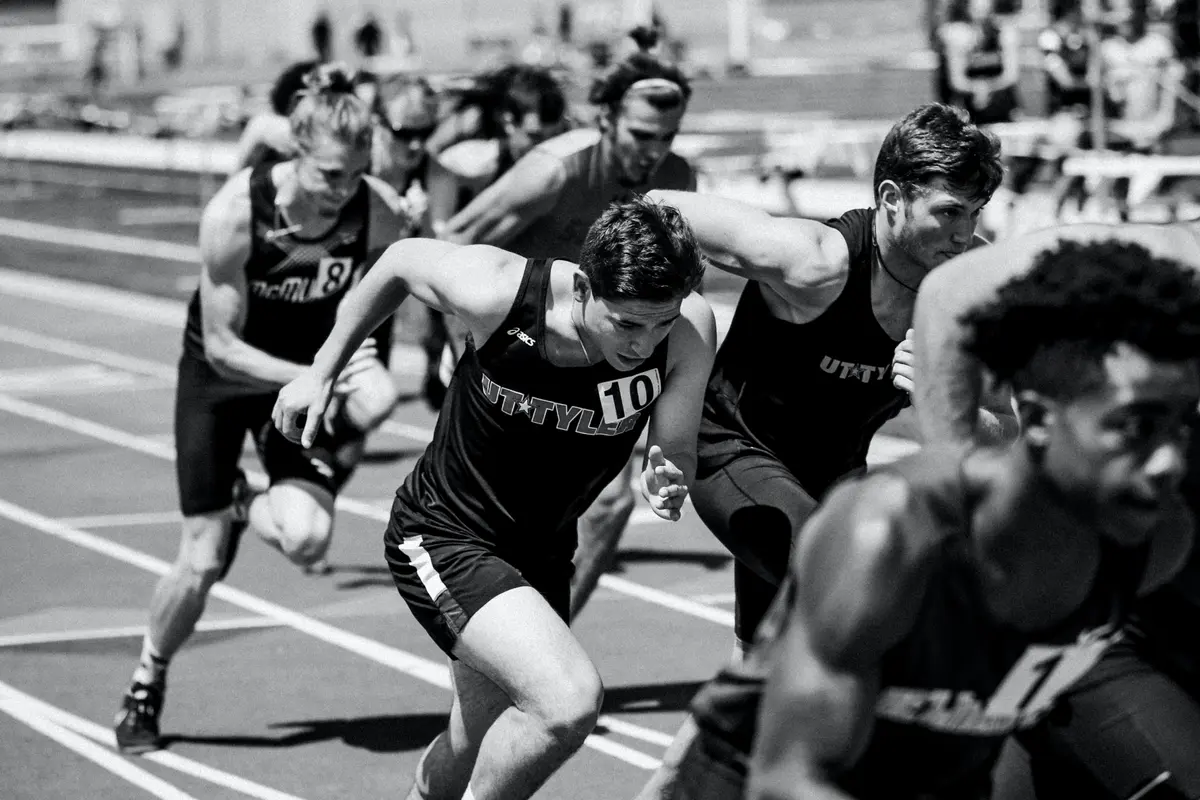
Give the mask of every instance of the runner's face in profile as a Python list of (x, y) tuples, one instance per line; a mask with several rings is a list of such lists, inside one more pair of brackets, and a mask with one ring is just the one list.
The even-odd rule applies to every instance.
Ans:
[(979, 215), (988, 200), (967, 198), (949, 188), (939, 179), (912, 192), (910, 198), (899, 193), (899, 208), (893, 230), (894, 244), (916, 263), (928, 270), (932, 269), (967, 250), (972, 242)]
[(608, 119), (605, 130), (610, 139), (611, 153), (619, 182), (627, 186), (640, 186), (649, 181), (665, 159), (679, 130), (687, 106), (682, 102), (670, 109), (658, 109), (645, 98), (636, 95), (623, 100), (619, 114)]
[(1143, 540), (1164, 515), (1169, 506), (1180, 501), (1179, 488), (1185, 469), (1185, 453), (1197, 419), (1197, 406), (1200, 401), (1200, 366), (1194, 363), (1157, 361), (1130, 345), (1120, 343), (1103, 358), (1103, 379), (1096, 387), (1071, 400), (1056, 404), (1047, 427), (1044, 468), (1066, 497), (1091, 510), (1104, 533), (1121, 544), (1132, 545)]
[(621, 371), (632, 371), (642, 364), (669, 333), (675, 321), (679, 318), (682, 298), (659, 302), (632, 300), (603, 300), (589, 293), (583, 303), (582, 317), (584, 344), (594, 357), (598, 348), (610, 365)]
[(297, 160), (297, 178), (301, 189), (311, 200), (323, 216), (335, 216), (356, 193), (369, 166), (370, 158), (369, 145), (356, 148), (327, 136), (318, 135), (308, 150), (302, 150)]

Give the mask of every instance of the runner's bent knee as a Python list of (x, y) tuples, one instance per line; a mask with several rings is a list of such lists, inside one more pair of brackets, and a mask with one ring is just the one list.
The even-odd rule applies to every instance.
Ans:
[(333, 522), (332, 508), (333, 496), (321, 489), (294, 481), (288, 481), (271, 488), (268, 493), (272, 517), (278, 529), (280, 545), (285, 555), (294, 562), (301, 565), (310, 564), (322, 558), (330, 545)]

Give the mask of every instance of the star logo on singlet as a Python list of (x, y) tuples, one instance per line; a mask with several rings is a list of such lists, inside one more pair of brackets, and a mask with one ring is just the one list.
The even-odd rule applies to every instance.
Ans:
[(526, 398), (517, 406), (517, 410), (522, 413), (527, 415), (527, 416), (531, 415), (533, 406), (531, 402)]

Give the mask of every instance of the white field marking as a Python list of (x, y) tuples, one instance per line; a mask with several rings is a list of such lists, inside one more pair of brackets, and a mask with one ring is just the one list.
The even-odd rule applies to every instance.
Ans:
[[(449, 671), (446, 666), (329, 624), (222, 583), (217, 583), (211, 588), (210, 595), (255, 614), (278, 621), (282, 625), (443, 689), (451, 689)], [(134, 566), (157, 575), (164, 575), (171, 568), (168, 563), (143, 552), (93, 534), (69, 526), (0, 498), (0, 515), (16, 523)], [(656, 769), (661, 762), (644, 753), (593, 735), (588, 737), (586, 744), (594, 749), (644, 769)], [(660, 732), (642, 728), (643, 737), (652, 736)], [(607, 724), (608, 718), (602, 716), (601, 720)]]
[(732, 612), (716, 608), (673, 594), (610, 575), (605, 575), (600, 578), (599, 585), (603, 587), (699, 618), (729, 627), (734, 625), (734, 616)]
[(0, 218), (0, 236), (55, 245), (64, 246), (185, 263), (199, 263), (199, 248), (192, 245), (71, 228), (8, 218)]
[(174, 524), (182, 521), (182, 515), (177, 511), (165, 511), (163, 512), (140, 512), (120, 514), (94, 515), (59, 518), (58, 522), (82, 529), (88, 529), (150, 525)]
[[(156, 751), (140, 755), (141, 759), (155, 762), (163, 766), (205, 781), (263, 800), (302, 800), (296, 796), (284, 793), (167, 751)], [(62, 728), (111, 748), (115, 748), (115, 736), (111, 730), (20, 691), (0, 682), (0, 687), (19, 699), (33, 713)]]
[(173, 366), (157, 361), (131, 356), (104, 348), (97, 347), (0, 324), (0, 340), (30, 348), (91, 362), (147, 376), (169, 380), (175, 380), (177, 372)]
[[(141, 637), (147, 632), (147, 626), (143, 625), (117, 627), (56, 631), (6, 635), (0, 636), (0, 648), (6, 648), (58, 643)], [(280, 627), (280, 623), (275, 620), (258, 617), (246, 617), (211, 621), (201, 620), (194, 628), (199, 631), (247, 630)]]
[(78, 364), (0, 370), (0, 393), (46, 395), (81, 394), (153, 388), (162, 384), (159, 380), (121, 370), (115, 370), (100, 364), (86, 363)]
[(649, 730), (640, 726), (630, 724), (621, 720), (606, 716), (600, 719), (598, 724), (602, 725), (610, 732), (623, 735), (665, 748), (670, 746), (674, 739), (673, 735)]
[(44, 717), (29, 703), (27, 696), (0, 681), (0, 710), (38, 732), (148, 793), (163, 800), (196, 800), (192, 796), (185, 793), (147, 771), (135, 765), (108, 749)]
[(692, 595), (690, 599), (705, 604), (726, 604), (733, 603), (736, 599), (736, 595), (730, 591), (726, 593), (721, 593)]
[(170, 205), (166, 206), (122, 207), (118, 212), (118, 223), (123, 226), (174, 224), (194, 224), (200, 221), (202, 210), (194, 205)]

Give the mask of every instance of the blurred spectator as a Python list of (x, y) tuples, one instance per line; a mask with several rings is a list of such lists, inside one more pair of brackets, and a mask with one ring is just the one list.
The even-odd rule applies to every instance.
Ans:
[(1090, 67), (1091, 49), (1081, 10), (1077, 3), (1072, 5), (1056, 16), (1050, 26), (1041, 32), (1038, 38), (1038, 44), (1043, 56), (1042, 62), (1046, 81), (1048, 109), (1051, 114), (1075, 108), (1088, 108), (1091, 104), (1091, 87), (1088, 80)]
[(333, 31), (331, 21), (327, 12), (321, 11), (314, 20), (310, 29), (311, 38), (318, 62), (324, 63), (330, 61), (332, 57)]
[(1184, 69), (1168, 36), (1148, 26), (1148, 0), (1134, 0), (1128, 20), (1121, 27), (1120, 34), (1104, 39), (1101, 48), (1106, 92), (1116, 108), (1116, 116), (1109, 125), (1114, 137), (1127, 143), (1135, 149), (1153, 149), (1175, 125), (1178, 98), (1184, 75)]
[(353, 41), (357, 55), (368, 63), (382, 53), (384, 42), (384, 32), (378, 20), (374, 14), (368, 13), (360, 24), (355, 29), (353, 35)]
[(992, 0), (951, 0), (946, 21), (939, 30), (952, 104), (967, 109), (976, 124), (1011, 121), (1018, 106), (1016, 87), (1019, 77), (1020, 55), (1019, 33), (1014, 25), (1001, 19), (995, 12)]

